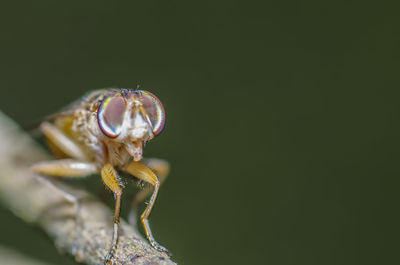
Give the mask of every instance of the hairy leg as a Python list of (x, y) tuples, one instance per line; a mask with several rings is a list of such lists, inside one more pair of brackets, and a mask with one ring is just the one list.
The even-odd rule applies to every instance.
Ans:
[[(160, 186), (164, 182), (168, 175), (170, 170), (170, 164), (165, 160), (153, 158), (148, 159), (143, 159), (141, 162), (152, 170), (156, 175), (160, 182)], [(132, 200), (130, 213), (129, 214), (129, 224), (136, 226), (137, 224), (137, 213), (138, 207), (151, 193), (151, 187), (146, 186), (139, 192), (138, 192)]]
[(118, 240), (119, 226), (120, 204), (121, 204), (122, 188), (118, 181), (118, 177), (117, 173), (112, 165), (108, 163), (102, 168), (101, 173), (102, 179), (105, 185), (114, 193), (115, 197), (115, 204), (114, 221), (112, 241), (111, 246), (107, 255), (105, 259), (105, 264), (112, 264), (112, 259), (114, 255), (117, 246)]
[(131, 162), (123, 169), (128, 173), (150, 184), (154, 187), (154, 190), (147, 206), (140, 218), (145, 230), (146, 235), (149, 241), (154, 248), (161, 251), (169, 253), (167, 249), (159, 244), (154, 238), (149, 225), (148, 218), (154, 205), (159, 190), (160, 184), (159, 180), (153, 171), (143, 164), (139, 162)]

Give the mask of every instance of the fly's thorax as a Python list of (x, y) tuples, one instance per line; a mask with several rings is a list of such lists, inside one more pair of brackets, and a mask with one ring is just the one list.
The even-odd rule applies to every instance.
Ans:
[(90, 159), (100, 163), (104, 160), (104, 150), (103, 145), (99, 136), (100, 131), (97, 124), (97, 118), (94, 112), (83, 109), (77, 109), (74, 114), (74, 119), (71, 125), (71, 129), (75, 135), (75, 139), (85, 152)]

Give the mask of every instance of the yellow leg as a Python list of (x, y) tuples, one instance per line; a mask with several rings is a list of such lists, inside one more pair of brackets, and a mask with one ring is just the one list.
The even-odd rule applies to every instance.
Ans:
[[(169, 164), (167, 161), (159, 159), (146, 159), (142, 161), (142, 162), (154, 172), (158, 178), (161, 185), (165, 180), (168, 175), (170, 168)], [(150, 193), (150, 189), (143, 189), (137, 194), (136, 195), (133, 200), (132, 203), (134, 207), (138, 206)]]
[(151, 169), (139, 162), (130, 162), (124, 169), (125, 171), (134, 176), (150, 184), (154, 187), (154, 190), (146, 208), (141, 216), (141, 220), (145, 230), (146, 235), (149, 241), (154, 248), (160, 251), (169, 253), (167, 249), (159, 244), (154, 238), (149, 225), (148, 218), (154, 205), (159, 189), (160, 185), (160, 181)]
[(97, 173), (97, 168), (95, 164), (87, 162), (84, 162), (72, 159), (58, 159), (60, 160), (44, 161), (33, 164), (30, 168), (32, 172), (41, 174), (46, 175), (60, 177), (84, 177), (93, 174)]
[(114, 193), (115, 197), (115, 204), (114, 221), (112, 241), (111, 246), (105, 260), (105, 264), (112, 264), (111, 260), (113, 257), (117, 246), (118, 240), (119, 224), (120, 208), (122, 192), (122, 188), (118, 181), (118, 177), (117, 173), (114, 168), (111, 164), (107, 164), (102, 168), (101, 173), (102, 179), (106, 186)]
[[(149, 159), (143, 159), (141, 162), (151, 169), (156, 175), (160, 181), (160, 185), (164, 182), (168, 175), (170, 170), (170, 166), (168, 162), (161, 159), (151, 158)], [(136, 226), (137, 215), (136, 215), (139, 204), (150, 194), (151, 190), (149, 187), (144, 187), (141, 191), (136, 194), (132, 201), (130, 214), (129, 215), (129, 223), (132, 225)]]
[(80, 147), (57, 127), (48, 122), (44, 122), (40, 125), (40, 129), (48, 140), (62, 152), (69, 157), (83, 161), (87, 160), (87, 156)]

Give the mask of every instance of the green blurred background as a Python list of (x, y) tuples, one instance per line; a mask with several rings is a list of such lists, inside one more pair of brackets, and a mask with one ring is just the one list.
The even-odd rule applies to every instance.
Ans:
[[(1, 55), (0, 65), (1, 109), (20, 124), (29, 124), (73, 101), (90, 89), (108, 87), (141, 87), (155, 93), (163, 102), (167, 112), (167, 125), (164, 133), (149, 144), (144, 155), (165, 158), (172, 163), (172, 172), (162, 188), (150, 221), (156, 238), (172, 251), (174, 260), (181, 264), (386, 264), (400, 264), (398, 203), (400, 147), (399, 106), (400, 23), (398, 1), (195, 1), (38, 1), (2, 2), (0, 9)], [(42, 231), (19, 220), (5, 209), (0, 207), (0, 244), (51, 264), (71, 265), (75, 263), (71, 257), (59, 255), (52, 243)]]

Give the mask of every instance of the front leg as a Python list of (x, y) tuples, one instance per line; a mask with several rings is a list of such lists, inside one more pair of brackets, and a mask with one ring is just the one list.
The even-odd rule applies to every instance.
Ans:
[[(170, 170), (170, 164), (166, 160), (154, 158), (148, 158), (141, 161), (144, 165), (150, 168), (156, 175), (160, 182), (160, 186), (164, 182), (168, 175)], [(137, 220), (137, 210), (140, 203), (144, 201), (151, 193), (151, 187), (145, 186), (142, 190), (137, 193), (132, 200), (130, 213), (129, 214), (129, 223), (134, 226), (136, 226)]]
[(108, 163), (102, 168), (101, 173), (102, 179), (105, 185), (114, 193), (115, 197), (115, 204), (114, 221), (112, 241), (111, 246), (107, 255), (105, 259), (105, 265), (112, 264), (112, 259), (114, 255), (117, 246), (118, 240), (119, 226), (120, 204), (121, 204), (122, 188), (118, 181), (118, 177), (117, 173), (112, 165)]
[(160, 185), (160, 181), (151, 169), (139, 162), (130, 162), (124, 169), (125, 171), (134, 176), (150, 184), (155, 188), (145, 210), (144, 211), (141, 216), (141, 220), (145, 230), (146, 235), (149, 241), (154, 248), (161, 251), (168, 253), (167, 249), (159, 244), (154, 238), (149, 225), (148, 218), (154, 205), (159, 189)]

